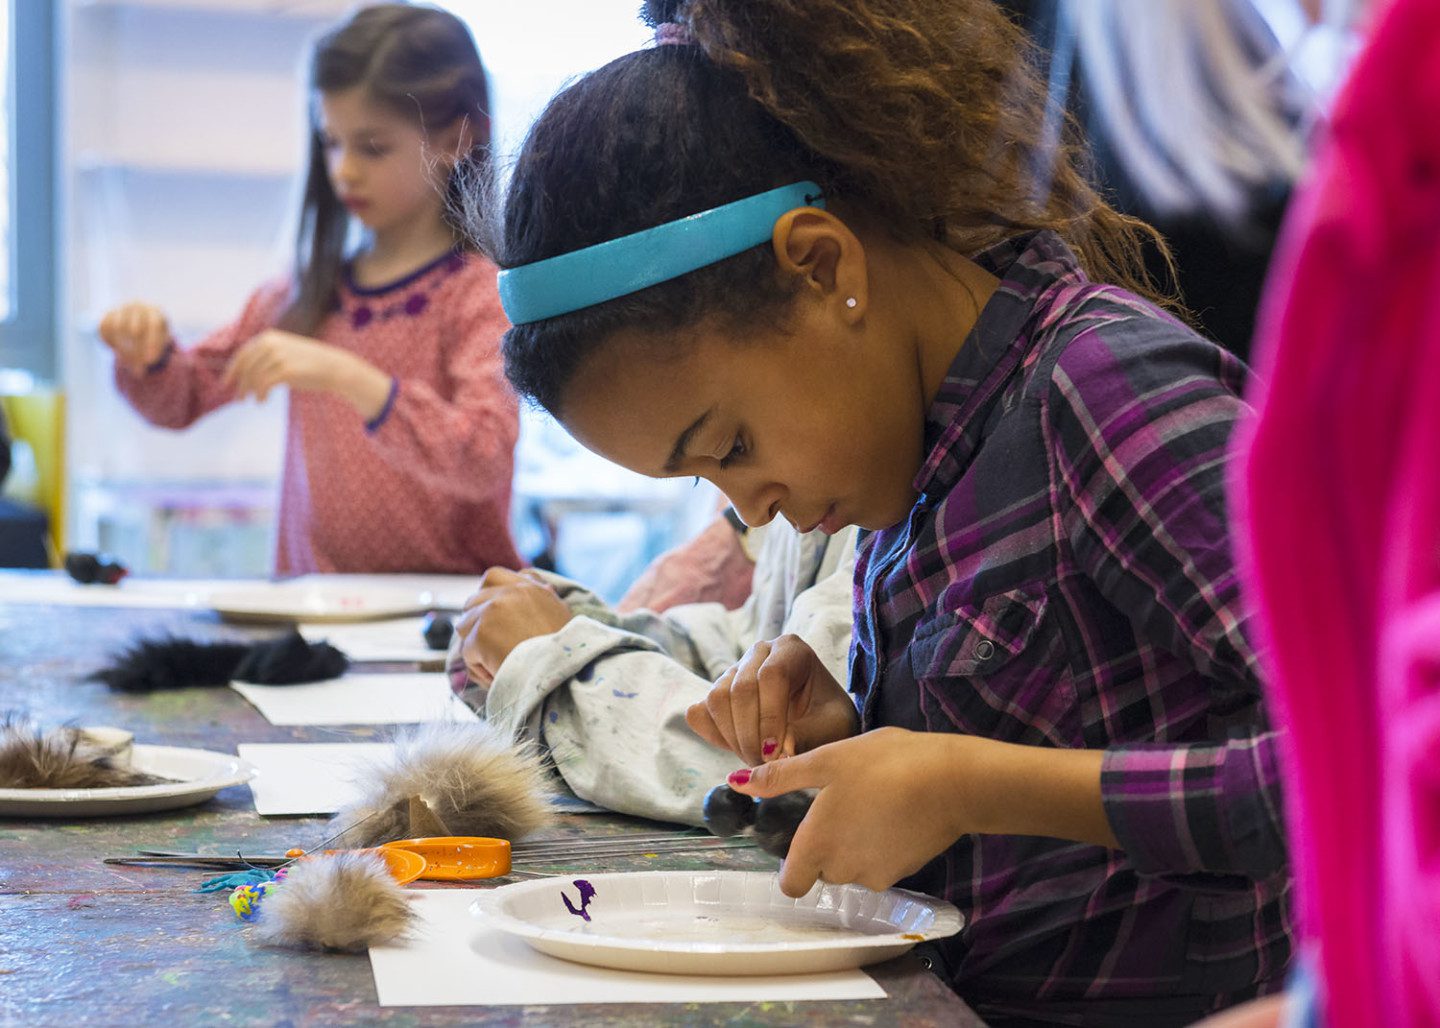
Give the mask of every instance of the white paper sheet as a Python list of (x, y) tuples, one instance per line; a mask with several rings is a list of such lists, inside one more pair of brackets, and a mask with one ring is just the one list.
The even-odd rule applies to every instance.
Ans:
[(300, 624), (298, 629), (303, 637), (311, 643), (324, 641), (342, 651), (353, 661), (412, 662), (416, 663), (443, 662), (447, 652), (428, 649), (423, 637), (423, 618), (414, 617), (355, 624)]
[(421, 920), (413, 941), (404, 946), (372, 948), (369, 952), (380, 1006), (511, 1005), (544, 1005), (628, 1003), (779, 1002), (789, 1001), (886, 998), (882, 987), (862, 971), (775, 977), (714, 978), (655, 975), (585, 966), (542, 955), (522, 941), (481, 925), (469, 913), (475, 889), (416, 891), (412, 899)]
[[(392, 743), (284, 743), (280, 744), (240, 744), (237, 748), (240, 757), (256, 767), (257, 775), (250, 783), (257, 813), (266, 816), (330, 815), (358, 796), (361, 778), (370, 767), (390, 757), (394, 748)], [(552, 806), (559, 812), (570, 814), (607, 813), (606, 809), (565, 793), (552, 796)]]
[(350, 574), (312, 574), (299, 577), (291, 581), (324, 585), (343, 586), (360, 589), (371, 587), (384, 591), (407, 590), (431, 593), (434, 609), (463, 610), (464, 601), (479, 588), (479, 575), (378, 574), (374, 575)]
[(257, 708), (272, 724), (286, 726), (303, 725), (410, 724), (422, 722), (477, 719), (475, 713), (453, 695), (447, 677), (441, 672), (390, 674), (350, 674), (338, 679), (310, 684), (273, 686), (232, 683), (232, 687)]
[(212, 591), (255, 591), (274, 586), (283, 597), (293, 594), (295, 582), (325, 586), (346, 586), (359, 589), (370, 587), (388, 594), (402, 589), (431, 593), (435, 609), (459, 610), (479, 585), (478, 575), (307, 575), (277, 583), (256, 579), (209, 579), (199, 580), (127, 577), (115, 586), (78, 584), (60, 571), (22, 571), (0, 570), (0, 603), (146, 608), (206, 608)]
[(156, 609), (205, 609), (210, 593), (218, 589), (258, 587), (265, 583), (251, 580), (193, 580), (126, 578), (116, 585), (79, 585), (62, 572), (32, 572), (0, 571), (0, 603), (18, 603), (38, 605)]
[(257, 813), (266, 816), (334, 814), (343, 806), (359, 797), (362, 777), (367, 768), (389, 757), (395, 748), (389, 743), (338, 743), (334, 744), (241, 744), (237, 748), (240, 757), (256, 767), (258, 775), (249, 782)]

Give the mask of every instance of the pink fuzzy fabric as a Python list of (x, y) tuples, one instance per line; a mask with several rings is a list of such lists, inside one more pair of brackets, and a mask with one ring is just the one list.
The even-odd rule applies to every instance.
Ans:
[(648, 609), (658, 613), (681, 604), (717, 601), (730, 610), (742, 605), (752, 590), (754, 564), (746, 553), (738, 533), (723, 516), (714, 519), (705, 530), (693, 539), (657, 557), (637, 579), (617, 605), (620, 612)]
[(1278, 719), (1287, 731), (1287, 806), (1305, 937), (1322, 970), (1325, 1022), (1335, 1026), (1416, 1026), (1440, 1023), (1440, 130), (1440, 5), (1431, 0), (1394, 0), (1383, 15), (1338, 104), (1312, 179), (1296, 201), (1274, 269), (1259, 341), (1258, 420), (1243, 434), (1234, 490), (1248, 536), (1242, 542), (1248, 579), (1261, 608)]

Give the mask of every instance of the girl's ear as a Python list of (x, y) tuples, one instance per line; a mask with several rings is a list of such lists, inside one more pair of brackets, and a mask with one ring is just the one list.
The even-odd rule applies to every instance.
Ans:
[(864, 246), (843, 221), (823, 209), (805, 207), (789, 211), (777, 221), (773, 231), (772, 244), (781, 272), (800, 276), (815, 296), (827, 305), (832, 305), (847, 323), (854, 324), (864, 316), (868, 300), (866, 256)]
[(470, 118), (463, 116), (442, 129), (431, 133), (427, 141), (429, 148), (436, 159), (451, 168), (469, 153), (475, 144), (476, 134), (476, 127)]

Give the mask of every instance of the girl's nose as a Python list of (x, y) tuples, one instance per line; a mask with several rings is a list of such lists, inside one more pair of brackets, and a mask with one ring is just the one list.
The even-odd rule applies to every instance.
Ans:
[(769, 483), (761, 487), (748, 490), (740, 490), (733, 488), (723, 489), (743, 521), (750, 527), (758, 527), (770, 523), (778, 513), (785, 494), (784, 488), (777, 483)]
[(343, 153), (340, 157), (333, 162), (332, 169), (332, 177), (337, 183), (350, 184), (356, 180), (356, 165), (354, 159), (347, 153)]

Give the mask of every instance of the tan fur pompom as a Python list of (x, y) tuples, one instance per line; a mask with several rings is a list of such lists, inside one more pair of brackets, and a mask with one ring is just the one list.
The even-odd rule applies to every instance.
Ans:
[(162, 783), (167, 779), (114, 765), (106, 755), (92, 752), (85, 747), (82, 730), (68, 727), (46, 732), (18, 714), (10, 713), (0, 719), (0, 789), (86, 789), (127, 787)]
[(333, 832), (353, 825), (334, 844), (349, 848), (362, 848), (417, 835), (483, 836), (518, 841), (551, 821), (551, 779), (533, 748), (516, 742), (485, 721), (432, 723), (401, 732), (396, 738), (394, 756), (364, 773), (371, 784), (359, 801), (339, 811), (330, 824)]
[(373, 854), (344, 852), (300, 861), (290, 866), (283, 882), (266, 896), (255, 922), (255, 939), (267, 945), (300, 949), (316, 949), (355, 952), (397, 941), (416, 920), (403, 888), (397, 884), (381, 858)]

